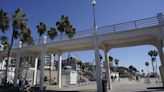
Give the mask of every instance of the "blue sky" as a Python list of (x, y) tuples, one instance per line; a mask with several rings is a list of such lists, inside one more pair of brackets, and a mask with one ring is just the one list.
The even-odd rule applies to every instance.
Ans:
[[(70, 17), (72, 23), (77, 30), (82, 30), (90, 28), (94, 27), (93, 26), (93, 16), (92, 11), (91, 0), (1, 0), (0, 3), (0, 8), (8, 12), (9, 15), (12, 15), (14, 11), (18, 8), (22, 8), (23, 11), (28, 15), (29, 21), (29, 26), (32, 30), (32, 34), (37, 40), (38, 36), (36, 26), (39, 22), (44, 22), (49, 27), (47, 28), (54, 27), (56, 22), (60, 17), (63, 14)], [(98, 27), (110, 25), (114, 24), (133, 20), (146, 18), (156, 16), (157, 13), (162, 12), (164, 13), (164, 0), (97, 0), (96, 9), (96, 22)], [(126, 66), (133, 65), (137, 67), (140, 71), (142, 68), (146, 70), (144, 64), (145, 61), (150, 61), (150, 59), (147, 54), (148, 50), (152, 50), (156, 49), (152, 46), (141, 46), (139, 47), (121, 48), (113, 49), (110, 51), (110, 55), (120, 60), (120, 61), (119, 65)], [(94, 52), (92, 51), (83, 51), (81, 52), (72, 52), (71, 55), (73, 55), (85, 61), (93, 61), (94, 59)], [(8, 36), (11, 36), (11, 30), (13, 29), (9, 29)], [(68, 53), (64, 53), (63, 58), (66, 58), (67, 54)], [(103, 54), (102, 50), (100, 52)]]

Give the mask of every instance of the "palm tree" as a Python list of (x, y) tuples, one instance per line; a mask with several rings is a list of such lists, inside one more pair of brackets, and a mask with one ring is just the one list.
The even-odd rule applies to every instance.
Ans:
[(9, 27), (10, 25), (9, 20), (9, 16), (7, 14), (7, 12), (6, 12), (1, 9), (0, 10), (0, 29), (4, 34), (5, 32)]
[[(33, 39), (31, 35), (31, 31), (30, 28), (29, 28), (26, 26), (24, 26), (21, 30), (19, 37), (23, 44), (21, 45), (26, 45), (27, 46), (35, 44), (34, 43)], [(20, 67), (21, 71), (22, 70), (24, 69), (21, 69), (25, 67), (26, 72), (25, 75), (25, 81), (27, 77), (27, 69), (29, 68), (30, 62), (30, 57), (25, 57), (25, 64), (22, 65), (22, 63), (19, 64), (24, 67)]]
[(146, 64), (148, 75), (149, 73), (149, 69), (148, 65), (149, 67), (149, 62), (145, 62), (145, 66)]
[(0, 10), (0, 29), (3, 34), (0, 38), (1, 42), (1, 43), (4, 47), (4, 49), (7, 49), (8, 45), (8, 39), (6, 35), (4, 35), (5, 33), (5, 31), (7, 31), (10, 25), (9, 21), (9, 17), (7, 13), (8, 12), (6, 12), (1, 9)]
[(137, 69), (132, 65), (130, 65), (129, 68), (130, 73), (134, 75), (137, 71)]
[(34, 45), (35, 44), (33, 39), (31, 35), (30, 35), (27, 41), (27, 44), (30, 45)]
[(36, 26), (37, 30), (38, 34), (39, 32), (39, 40), (38, 45), (40, 43), (41, 37), (46, 31), (47, 30), (46, 26), (47, 25), (41, 22)]
[(132, 72), (133, 68), (133, 66), (131, 64), (129, 67), (129, 71)]
[(50, 29), (47, 34), (51, 40), (55, 39), (56, 35), (57, 37), (57, 32), (55, 28), (50, 28)]
[[(148, 54), (151, 58), (152, 63), (153, 75), (155, 74), (154, 61), (155, 63), (156, 57), (158, 54), (159, 53), (155, 50), (151, 51), (149, 51)], [(156, 73), (157, 71), (157, 60), (156, 62)]]
[[(26, 45), (27, 46), (35, 43), (34, 42), (34, 41), (31, 34), (31, 31), (27, 24), (28, 19), (26, 18), (26, 14), (23, 13), (21, 9), (17, 9), (15, 12), (15, 14), (13, 16), (13, 29), (14, 29), (13, 33), (14, 31), (13, 35), (13, 39), (15, 39), (19, 38), (20, 42), (21, 40), (23, 44), (21, 45)], [(20, 67), (20, 70), (22, 70), (22, 67)], [(25, 75), (25, 79), (26, 77), (28, 75)], [(22, 62), (19, 64), (22, 65)], [(29, 59), (29, 57), (26, 58)], [(26, 70), (27, 72), (27, 67)], [(28, 61), (27, 63), (29, 63)]]
[[(64, 27), (65, 31), (65, 32), (69, 39), (72, 39), (75, 34), (75, 27), (74, 29), (70, 22), (68, 17), (67, 15), (64, 19), (64, 24), (63, 22), (65, 29)], [(70, 52), (68, 52), (69, 57), (70, 56)], [(62, 34), (62, 33), (61, 32), (61, 34)], [(70, 62), (70, 59), (69, 60)]]
[(68, 25), (67, 27), (66, 34), (67, 34), (69, 39), (72, 39), (75, 34), (75, 28), (72, 27), (72, 25)]
[(60, 41), (62, 37), (62, 33), (65, 32), (69, 39), (73, 38), (74, 34), (75, 36), (75, 31), (76, 29), (72, 26), (68, 17), (69, 16), (66, 16), (62, 15), (60, 20), (57, 22), (56, 23), (57, 28), (60, 33), (61, 33), (60, 37)]
[(12, 27), (13, 27), (12, 35), (11, 39), (11, 43), (10, 43), (7, 55), (6, 70), (5, 74), (6, 72), (5, 77), (5, 84), (7, 81), (7, 77), (8, 69), (9, 65), (8, 64), (9, 58), (11, 51), (13, 45), (14, 39), (18, 39), (18, 38), (20, 34), (20, 32), (19, 31), (24, 29), (24, 26), (21, 25), (26, 25), (27, 20), (26, 16), (22, 11), (21, 9), (17, 9), (14, 13), (12, 17), (13, 19)]
[[(111, 56), (109, 56), (109, 62), (113, 62), (113, 57)], [(112, 66), (110, 64), (112, 63), (109, 63), (109, 66)]]
[(109, 56), (109, 61), (113, 61), (113, 57), (111, 56)]
[(60, 41), (62, 37), (62, 33), (65, 32), (65, 28), (66, 26), (65, 21), (68, 23), (70, 22), (66, 21), (67, 19), (68, 21), (68, 17), (67, 17), (63, 15), (62, 15), (60, 20), (57, 22), (56, 23), (57, 28), (60, 33), (61, 33), (60, 37)]
[(141, 68), (142, 76), (144, 76), (144, 70), (142, 69)]
[[(66, 16), (62, 15), (60, 20), (57, 22), (56, 23), (57, 28), (60, 33), (61, 33), (60, 38), (61, 41), (63, 32), (65, 32), (65, 34), (69, 37), (67, 38), (72, 39), (75, 34), (75, 29), (71, 24), (69, 19), (68, 16)], [(68, 52), (68, 57), (70, 54), (70, 52)], [(70, 57), (69, 60), (70, 62)]]
[(83, 65), (82, 61), (78, 61), (77, 63), (80, 67), (81, 70), (82, 67), (82, 63)]
[(22, 40), (23, 46), (24, 44), (28, 46), (29, 45), (35, 44), (34, 43), (33, 39), (31, 35), (31, 32), (30, 28), (29, 28), (26, 26), (24, 26), (24, 27), (20, 33), (20, 35), (19, 35), (21, 42)]
[[(57, 32), (55, 28), (50, 28), (50, 29), (47, 33), (47, 34), (51, 40), (55, 39), (56, 35), (57, 37)], [(52, 63), (51, 65), (52, 62), (50, 62), (49, 71), (49, 75), (50, 79), (49, 77), (50, 81), (49, 79), (49, 84), (51, 84), (51, 67)], [(54, 53), (54, 55), (55, 55), (55, 54)], [(51, 55), (50, 56), (51, 58)]]
[(117, 59), (113, 60), (115, 61), (115, 65), (118, 66), (119, 60)]
[(99, 54), (100, 60), (101, 62), (103, 58), (101, 54)]
[(8, 45), (8, 40), (7, 36), (4, 35), (0, 37), (1, 43), (4, 47), (3, 48), (4, 50), (7, 49)]
[[(115, 64), (117, 67), (117, 69), (118, 69), (119, 60), (118, 59), (114, 59)], [(115, 70), (117, 71), (119, 70), (117, 70)]]
[[(155, 62), (157, 55), (158, 57), (158, 52), (155, 50), (151, 51), (149, 51), (148, 54), (151, 58), (153, 71), (153, 74), (155, 74), (154, 70), (155, 70), (154, 66), (154, 62)], [(157, 72), (157, 60), (156, 62), (156, 74)]]
[(142, 68), (141, 71), (143, 75), (144, 70)]

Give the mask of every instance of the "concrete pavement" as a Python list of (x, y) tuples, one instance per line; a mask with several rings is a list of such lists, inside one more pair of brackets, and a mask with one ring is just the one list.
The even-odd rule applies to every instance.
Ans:
[[(151, 79), (151, 83), (149, 84), (145, 84), (144, 79), (140, 79), (140, 81), (138, 81), (134, 80), (130, 81), (127, 79), (122, 79), (119, 81), (117, 80), (113, 82), (112, 86), (112, 90), (108, 91), (109, 92), (157, 92), (161, 91), (159, 92), (164, 92), (164, 89), (148, 89), (146, 88), (155, 87), (162, 87), (162, 83), (158, 82), (157, 84), (155, 81), (155, 79)], [(67, 87), (58, 88), (57, 86), (47, 86), (46, 90), (47, 89), (48, 91), (46, 92), (96, 92), (96, 83), (92, 83), (94, 84), (85, 84), (78, 86), (80, 85), (74, 85)]]

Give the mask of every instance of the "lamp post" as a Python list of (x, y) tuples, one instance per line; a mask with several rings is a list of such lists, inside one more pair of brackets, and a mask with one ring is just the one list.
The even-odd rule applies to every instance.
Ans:
[(103, 92), (102, 85), (101, 73), (100, 62), (99, 49), (97, 35), (96, 31), (97, 31), (96, 25), (95, 12), (95, 8), (96, 0), (92, 0), (93, 12), (94, 21), (93, 30), (94, 41), (95, 51), (95, 55), (96, 69), (96, 76), (97, 90), (99, 92)]

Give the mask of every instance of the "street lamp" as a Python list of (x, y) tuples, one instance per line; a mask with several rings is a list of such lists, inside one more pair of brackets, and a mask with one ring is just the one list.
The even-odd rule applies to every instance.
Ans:
[(96, 0), (93, 0), (92, 3), (93, 7), (93, 11), (94, 23), (94, 33), (96, 33), (96, 25), (95, 12), (95, 8)]
[(95, 8), (96, 0), (92, 0), (93, 11), (93, 15), (94, 19), (93, 18), (94, 22), (94, 23), (93, 27), (94, 25), (93, 30), (94, 41), (95, 51), (95, 55), (96, 69), (96, 75), (97, 89), (98, 92), (103, 92), (102, 85), (101, 73), (100, 62), (99, 49), (98, 41), (97, 36), (96, 30), (97, 32), (96, 23), (95, 12)]

